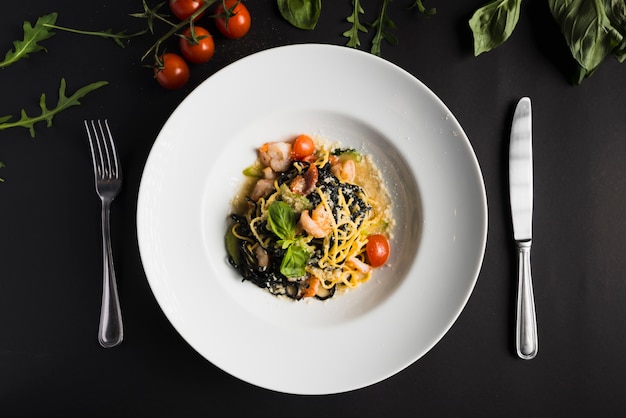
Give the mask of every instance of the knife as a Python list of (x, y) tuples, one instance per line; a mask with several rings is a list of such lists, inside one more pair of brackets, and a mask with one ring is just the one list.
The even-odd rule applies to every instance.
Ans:
[(516, 350), (519, 357), (527, 360), (535, 357), (538, 349), (538, 343), (536, 317), (531, 275), (531, 267), (530, 254), (532, 239), (533, 183), (532, 140), (532, 122), (531, 99), (523, 96), (517, 104), (512, 123), (509, 154), (509, 174), (510, 200), (514, 238), (516, 244), (518, 256), (518, 281), (516, 315)]

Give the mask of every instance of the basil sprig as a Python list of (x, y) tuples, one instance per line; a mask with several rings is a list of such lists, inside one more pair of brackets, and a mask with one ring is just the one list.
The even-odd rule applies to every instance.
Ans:
[(287, 277), (292, 278), (302, 277), (306, 274), (305, 267), (310, 255), (304, 243), (296, 237), (296, 215), (293, 209), (286, 203), (282, 201), (273, 201), (268, 208), (268, 224), (271, 231), (279, 237), (278, 243), (286, 252), (282, 260), (280, 268), (281, 273)]
[(287, 249), (287, 251), (282, 260), (280, 269), (281, 273), (290, 278), (303, 277), (306, 273), (305, 267), (309, 257), (308, 251), (299, 245), (290, 245)]
[[(550, 11), (559, 26), (572, 55), (579, 67), (573, 81), (576, 85), (582, 83), (583, 79), (592, 75), (607, 56), (613, 54), (620, 63), (626, 60), (626, 0), (548, 0)], [(474, 38), (474, 55), (478, 55), (491, 50), (504, 43), (511, 35), (519, 19), (522, 0), (493, 0), (475, 11), (469, 22)]]
[(484, 52), (488, 52), (505, 42), (511, 35), (519, 20), (520, 10), (522, 0), (495, 0), (483, 6), (476, 11), (468, 22), (474, 35), (474, 54), (477, 56)]
[(321, 11), (321, 0), (277, 0), (277, 5), (282, 16), (290, 23), (297, 28), (310, 30), (314, 29), (318, 21)]
[(612, 54), (622, 63), (626, 58), (626, 2), (621, 0), (550, 0), (548, 2), (552, 15), (559, 24), (572, 55), (578, 64), (579, 70), (574, 82), (580, 84), (585, 77), (590, 77), (606, 57)]
[[(268, 219), (271, 230), (283, 241), (288, 240), (292, 240), (295, 236), (295, 228), (296, 224), (295, 213), (287, 203), (280, 201), (273, 201), (268, 208)], [(283, 244), (279, 241), (281, 245)]]

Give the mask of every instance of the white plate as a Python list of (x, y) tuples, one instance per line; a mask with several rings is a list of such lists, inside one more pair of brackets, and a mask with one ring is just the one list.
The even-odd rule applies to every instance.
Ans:
[[(327, 394), (353, 390), (381, 381), (415, 362), (439, 341), (459, 316), (476, 283), (486, 245), (487, 207), (481, 171), (467, 137), (451, 112), (426, 86), (402, 69), (370, 54), (339, 46), (309, 44), (274, 48), (243, 58), (210, 77), (185, 99), (163, 127), (148, 158), (139, 191), (137, 220), (139, 247), (149, 284), (166, 316), (189, 344), (210, 362), (242, 380), (272, 390), (300, 394)], [(376, 271), (369, 283), (324, 302), (313, 300), (295, 302), (280, 299), (241, 279), (226, 261), (223, 239), (231, 201), (243, 179), (242, 170), (256, 159), (255, 149), (264, 142), (288, 139), (301, 132), (352, 145), (374, 157), (385, 178), (395, 203), (394, 212), (397, 222), (389, 265)]]

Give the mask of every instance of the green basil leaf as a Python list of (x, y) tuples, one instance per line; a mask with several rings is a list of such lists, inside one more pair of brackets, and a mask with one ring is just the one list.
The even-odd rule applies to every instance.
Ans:
[(285, 255), (282, 260), (280, 269), (281, 273), (287, 277), (292, 278), (303, 277), (306, 273), (305, 268), (310, 254), (303, 248), (297, 245), (291, 245), (287, 250)]
[(579, 73), (574, 82), (580, 84), (585, 77), (589, 77), (609, 54), (614, 53), (618, 59), (624, 60), (626, 56), (626, 42), (625, 38), (626, 32), (626, 6), (623, 0), (549, 0), (550, 11), (560, 27), (572, 55), (579, 65)]
[(260, 162), (257, 160), (255, 163), (248, 167), (243, 170), (243, 173), (245, 176), (259, 178), (263, 177), (263, 168)]
[(314, 29), (318, 21), (321, 11), (321, 0), (277, 0), (277, 5), (282, 16), (290, 23), (297, 28), (310, 30)]
[(613, 25), (623, 36), (622, 40), (618, 46), (614, 49), (613, 53), (620, 63), (626, 61), (626, 1), (622, 0), (612, 0), (611, 3), (612, 7), (608, 14), (609, 18)]
[(287, 203), (280, 201), (273, 201), (268, 208), (268, 220), (270, 228), (277, 236), (283, 240), (290, 240), (294, 238), (296, 221), (295, 213), (291, 207)]
[(519, 19), (521, 0), (495, 0), (480, 8), (475, 12), (469, 21), (469, 25), (473, 33), (474, 39), (474, 55), (477, 56), (484, 52), (490, 51), (505, 42), (511, 35)]
[(624, 62), (626, 59), (626, 0), (604, 0), (607, 15), (613, 27), (621, 36), (621, 40), (617, 46), (612, 51), (613, 55), (617, 58), (619, 62)]
[(230, 256), (236, 265), (241, 265), (241, 254), (239, 245), (241, 241), (234, 234), (231, 227), (229, 227), (226, 232), (225, 237), (225, 244), (228, 256)]

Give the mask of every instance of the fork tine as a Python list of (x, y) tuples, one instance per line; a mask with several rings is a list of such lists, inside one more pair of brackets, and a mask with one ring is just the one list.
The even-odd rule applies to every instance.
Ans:
[[(115, 172), (113, 166), (115, 163), (115, 149), (110, 131), (107, 120), (104, 121), (104, 126), (99, 119), (98, 124), (99, 130), (101, 134), (104, 151), (103, 155), (107, 156), (106, 157), (106, 165), (104, 165), (105, 170), (104, 174), (107, 179), (114, 178), (117, 171), (117, 167), (115, 167)], [(106, 134), (104, 128), (106, 126)]]
[(86, 122), (88, 121), (84, 121), (87, 131), (94, 164), (94, 170), (97, 176), (102, 179), (111, 180), (120, 177), (119, 158), (117, 152), (107, 120), (105, 119), (103, 124), (101, 120)]
[(97, 128), (94, 126), (98, 143), (101, 158), (102, 166), (101, 178), (105, 179), (110, 179), (111, 166), (109, 153), (105, 134), (103, 130), (102, 123), (99, 119), (97, 122), (98, 124)]
[(103, 165), (102, 156), (100, 148), (100, 144), (97, 136), (97, 132), (95, 128), (95, 124), (93, 120), (89, 122), (85, 119), (84, 123), (89, 141), (90, 148), (91, 152), (92, 160), (93, 167), (96, 180), (101, 177), (102, 170), (101, 168)]

